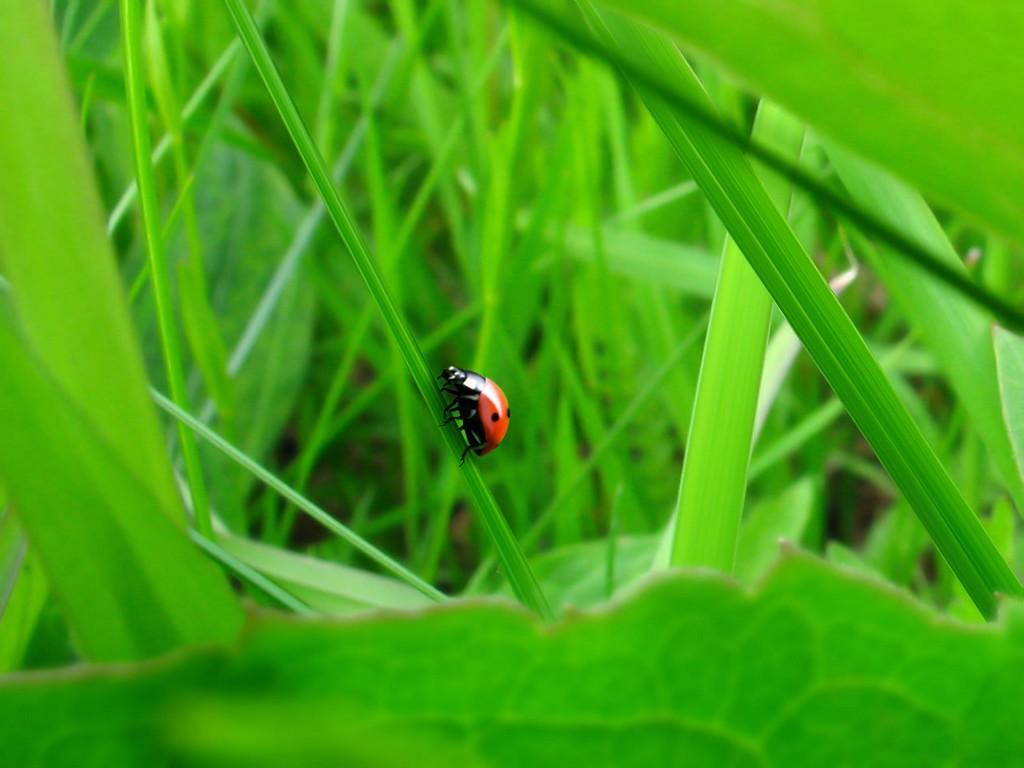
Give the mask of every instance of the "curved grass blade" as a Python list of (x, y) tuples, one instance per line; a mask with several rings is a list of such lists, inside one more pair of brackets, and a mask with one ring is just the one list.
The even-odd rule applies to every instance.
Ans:
[(172, 416), (185, 427), (189, 428), (269, 487), (358, 550), (368, 558), (435, 601), (444, 601), (446, 596), (341, 523), (320, 507), (297, 492), (264, 467), (245, 454), (193, 416), (180, 408), (168, 398), (153, 389), (151, 393), (158, 406)]
[[(149, 264), (165, 368), (172, 398), (187, 411), (188, 403), (181, 359), (180, 344), (169, 283), (169, 269), (161, 230), (154, 172), (151, 160), (151, 143), (147, 121), (146, 97), (141, 52), (141, 22), (139, 0), (121, 0), (121, 19), (125, 66), (125, 80), (132, 131), (136, 171)], [(199, 531), (208, 537), (212, 532), (206, 487), (194, 438), (184, 427), (179, 427), (178, 433), (190, 490), (193, 513)]]

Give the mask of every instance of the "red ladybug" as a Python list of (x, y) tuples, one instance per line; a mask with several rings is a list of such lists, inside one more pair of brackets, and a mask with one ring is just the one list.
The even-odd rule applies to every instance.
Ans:
[(493, 381), (475, 372), (449, 365), (438, 377), (444, 381), (441, 391), (454, 397), (444, 410), (447, 418), (443, 424), (447, 424), (457, 419), (468, 443), (462, 454), (462, 463), (471, 449), (480, 457), (495, 449), (502, 441), (507, 431), (510, 413), (506, 397), (500, 387)]

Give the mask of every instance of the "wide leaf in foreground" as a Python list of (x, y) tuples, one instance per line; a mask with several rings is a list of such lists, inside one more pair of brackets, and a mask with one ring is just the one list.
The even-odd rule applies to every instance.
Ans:
[(355, 764), (398, 765), (456, 757), (459, 765), (575, 764), (776, 766), (878, 764), (907, 766), (1012, 764), (1023, 752), (1021, 729), (1005, 727), (1024, 718), (1024, 704), (1015, 682), (1024, 670), (1020, 606), (1011, 603), (1001, 624), (967, 625), (945, 620), (881, 582), (792, 552), (753, 593), (706, 571), (659, 578), (628, 599), (600, 612), (573, 615), (549, 628), (510, 603), (466, 601), (413, 614), (384, 614), (358, 620), (330, 622), (258, 617), (240, 647), (130, 667), (110, 667), (10, 678), (0, 689), (0, 738), (13, 765), (73, 754), (80, 764), (119, 757), (138, 765), (189, 759), (256, 764), (346, 759)]

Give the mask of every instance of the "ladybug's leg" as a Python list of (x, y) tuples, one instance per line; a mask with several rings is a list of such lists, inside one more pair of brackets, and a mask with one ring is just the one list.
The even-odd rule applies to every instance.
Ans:
[(461, 467), (465, 462), (466, 457), (469, 451), (478, 449), (484, 447), (484, 442), (479, 444), (468, 444), (464, 449), (461, 456), (460, 463)]
[(446, 426), (451, 423), (457, 420), (462, 420), (458, 413), (445, 409), (447, 410), (443, 413), (447, 414), (445, 420), (440, 423), (439, 426)]

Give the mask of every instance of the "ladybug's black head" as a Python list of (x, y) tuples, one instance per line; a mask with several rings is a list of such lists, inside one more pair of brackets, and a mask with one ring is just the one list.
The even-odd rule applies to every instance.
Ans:
[(444, 379), (445, 381), (459, 383), (463, 382), (467, 377), (466, 371), (454, 366), (448, 366), (439, 374), (438, 378)]

